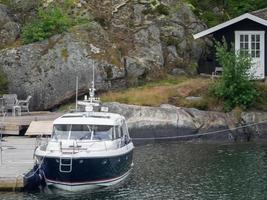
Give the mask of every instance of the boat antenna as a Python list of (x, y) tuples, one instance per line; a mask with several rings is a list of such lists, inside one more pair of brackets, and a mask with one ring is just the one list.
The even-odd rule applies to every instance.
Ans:
[(75, 110), (77, 113), (78, 107), (78, 76), (76, 76), (76, 101)]
[(92, 87), (94, 90), (95, 86), (94, 88), (95, 84), (95, 79), (94, 81), (95, 77), (95, 70), (94, 59), (93, 61), (93, 76)]
[(95, 82), (94, 78), (95, 74), (95, 70), (94, 61), (92, 61), (93, 65), (93, 77), (92, 86), (93, 87), (89, 88), (90, 102), (91, 103), (93, 103), (93, 101), (95, 94)]

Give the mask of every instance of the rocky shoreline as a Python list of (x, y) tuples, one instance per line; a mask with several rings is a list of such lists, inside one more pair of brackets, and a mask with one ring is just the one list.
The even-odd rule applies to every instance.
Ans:
[(127, 120), (131, 137), (137, 142), (143, 142), (147, 141), (152, 142), (166, 140), (177, 140), (199, 142), (237, 142), (258, 141), (267, 139), (267, 113), (261, 112), (242, 112), (238, 118), (236, 117), (234, 113), (227, 113), (207, 111), (202, 111), (192, 108), (181, 108), (166, 104), (162, 105), (159, 107), (154, 107), (130, 105), (117, 103), (105, 103), (111, 112), (115, 112), (124, 115)]

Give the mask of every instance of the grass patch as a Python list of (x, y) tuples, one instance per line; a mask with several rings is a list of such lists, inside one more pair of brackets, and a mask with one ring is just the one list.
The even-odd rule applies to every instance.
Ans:
[(189, 79), (187, 76), (175, 76), (167, 75), (166, 77), (160, 80), (154, 81), (149, 82), (143, 85), (138, 87), (139, 88), (148, 88), (158, 86), (167, 86), (179, 84)]
[[(201, 110), (220, 111), (224, 111), (224, 102), (210, 94), (210, 87), (213, 82), (209, 79), (199, 77), (173, 76), (167, 76), (166, 78), (161, 80), (147, 83), (141, 86), (129, 88), (124, 90), (118, 91), (111, 91), (105, 92), (100, 95), (102, 102), (115, 102), (138, 105), (147, 106), (158, 106), (165, 103), (174, 105), (179, 107), (196, 108)], [(267, 111), (267, 84), (260, 82), (256, 82), (257, 89), (262, 92), (258, 99), (252, 106), (251, 110), (256, 110)], [(75, 108), (75, 103), (68, 103), (63, 105), (58, 109), (61, 111), (68, 111)], [(190, 96), (201, 97), (196, 100), (189, 100), (186, 98)], [(236, 107), (234, 110), (238, 110)]]
[(59, 109), (60, 112), (67, 112), (71, 110), (74, 110), (75, 108), (75, 103), (73, 103), (69, 102), (71, 103), (67, 103), (60, 106)]
[[(123, 91), (110, 91), (101, 95), (102, 100), (106, 102), (118, 102), (122, 103), (139, 105), (148, 106), (158, 106), (165, 103), (172, 104), (176, 106), (187, 107), (193, 107), (198, 108), (203, 110), (212, 109), (220, 109), (219, 105), (217, 100), (209, 96), (208, 91), (209, 85), (211, 81), (209, 79), (199, 78), (189, 78), (184, 76), (178, 77), (173, 76), (169, 76), (162, 80), (155, 82), (151, 82), (139, 87), (133, 88), (128, 89)], [(194, 100), (194, 101), (185, 99), (189, 96), (200, 96), (202, 100)]]
[(139, 88), (133, 88), (126, 90), (128, 91), (116, 92), (108, 92), (100, 97), (103, 99), (101, 100), (106, 101), (114, 101), (122, 103), (150, 106), (159, 106), (160, 104), (167, 103), (170, 96), (173, 96), (175, 93), (175, 86), (153, 86), (155, 87)]
[(11, 4), (11, 0), (0, 0), (0, 3), (8, 6)]
[(179, 77), (169, 76), (165, 77), (167, 78), (157, 81), (155, 81), (144, 84), (144, 85), (133, 88), (130, 88), (126, 90), (120, 91), (108, 91), (107, 93), (103, 93), (101, 96), (102, 101), (107, 102), (118, 102), (122, 103), (138, 105), (155, 106), (159, 106), (159, 105), (164, 103), (168, 103), (169, 99), (171, 96), (175, 96), (176, 92), (176, 89), (177, 85), (187, 80), (188, 80), (188, 78), (184, 76)]
[(170, 9), (171, 11), (170, 7), (164, 4), (160, 3), (157, 1), (152, 1), (150, 5), (151, 6), (141, 12), (145, 15), (150, 14), (156, 14), (168, 16), (170, 13)]
[(66, 62), (69, 56), (68, 49), (64, 48), (62, 49), (61, 50), (61, 55), (63, 58), (65, 62)]

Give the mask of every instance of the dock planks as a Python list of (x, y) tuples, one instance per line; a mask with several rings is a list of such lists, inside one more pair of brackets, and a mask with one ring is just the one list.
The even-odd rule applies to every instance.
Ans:
[[(36, 139), (25, 136), (7, 136), (9, 137), (4, 137), (2, 142), (0, 143), (2, 147), (2, 155), (0, 151), (0, 191), (14, 191), (21, 190), (25, 187), (24, 179), (24, 175), (30, 171), (33, 168), (34, 164), (33, 154), (35, 149)], [(1, 130), (4, 135), (19, 135), (21, 130), (24, 128), (28, 128), (31, 123), (37, 125), (30, 130), (32, 134), (36, 134), (33, 132), (49, 132), (45, 129), (52, 129), (49, 125), (55, 119), (64, 114), (63, 113), (55, 112), (32, 112), (29, 114), (25, 114), (21, 116), (8, 116), (4, 118), (0, 121), (1, 125)], [(38, 125), (43, 124), (40, 126)]]
[[(24, 186), (23, 175), (30, 171), (33, 167), (34, 163), (33, 155), (35, 147), (35, 138), (21, 137), (9, 136), (11, 137), (4, 137), (2, 143), (2, 149), (3, 147), (2, 156), (2, 163), (0, 160), (0, 190), (21, 190)], [(1, 159), (1, 153), (0, 156)]]
[(27, 136), (41, 136), (39, 135), (46, 136), (50, 136), (52, 134), (53, 128), (53, 121), (32, 121), (25, 134)]
[(32, 121), (52, 121), (65, 113), (55, 112), (31, 112), (29, 115), (28, 113), (21, 115), (23, 116), (9, 116), (5, 117), (2, 123), (3, 129), (3, 134), (10, 135), (19, 135), (21, 130), (24, 128), (28, 128)]

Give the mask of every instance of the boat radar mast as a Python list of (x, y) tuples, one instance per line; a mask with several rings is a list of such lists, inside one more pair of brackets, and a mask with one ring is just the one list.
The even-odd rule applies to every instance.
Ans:
[[(89, 89), (89, 95), (88, 99), (86, 94), (84, 97), (84, 99), (83, 101), (79, 101), (76, 103), (80, 106), (85, 108), (85, 111), (93, 111), (94, 109), (94, 107), (100, 107), (100, 104), (101, 102), (99, 97), (95, 97), (95, 90), (96, 92), (95, 85), (95, 77), (94, 79), (95, 74), (95, 70), (94, 61), (93, 64), (93, 80), (90, 88)], [(101, 110), (103, 109), (101, 106)], [(105, 108), (104, 110), (107, 112)]]

